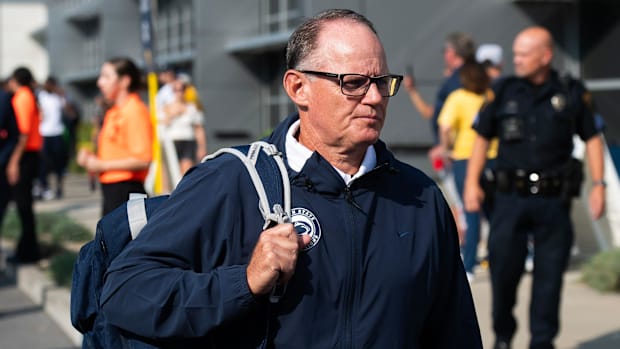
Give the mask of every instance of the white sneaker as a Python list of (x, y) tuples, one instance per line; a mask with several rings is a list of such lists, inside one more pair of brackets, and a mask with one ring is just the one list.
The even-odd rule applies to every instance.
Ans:
[(52, 200), (55, 198), (55, 194), (53, 190), (49, 189), (47, 189), (43, 191), (42, 195), (42, 199), (46, 201)]
[(526, 258), (524, 267), (526, 271), (527, 272), (529, 273), (533, 272), (534, 268), (534, 260), (532, 255), (528, 255)]

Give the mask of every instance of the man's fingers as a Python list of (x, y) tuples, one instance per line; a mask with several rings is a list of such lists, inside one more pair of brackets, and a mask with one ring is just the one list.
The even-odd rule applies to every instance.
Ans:
[(310, 237), (306, 234), (302, 235), (298, 235), (292, 224), (279, 224), (262, 232), (249, 263), (247, 271), (248, 283), (253, 294), (267, 294), (276, 283), (285, 283), (291, 278), (295, 270), (297, 259), (300, 251), (310, 243)]

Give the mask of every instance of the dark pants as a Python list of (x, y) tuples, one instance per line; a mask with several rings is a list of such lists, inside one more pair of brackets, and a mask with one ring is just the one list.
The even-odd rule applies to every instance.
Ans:
[(42, 151), (42, 159), (40, 169), (39, 180), (43, 189), (49, 189), (48, 178), (48, 174), (51, 172), (56, 175), (57, 185), (57, 190), (62, 192), (62, 180), (66, 170), (68, 158), (68, 147), (63, 135), (58, 136), (44, 137), (44, 143)]
[(103, 201), (103, 208), (102, 215), (105, 215), (124, 203), (129, 199), (129, 194), (134, 193), (146, 193), (142, 182), (132, 181), (124, 181), (124, 182), (101, 184)]
[(6, 209), (10, 200), (11, 194), (11, 189), (8, 183), (6, 175), (6, 164), (2, 164), (0, 167), (0, 229), (1, 229)]
[(529, 233), (534, 238), (534, 266), (530, 308), (530, 327), (531, 337), (530, 348), (553, 348), (553, 341), (559, 330), (559, 312), (563, 275), (567, 267), (574, 238), (570, 217), (570, 205), (556, 197), (520, 196), (514, 193), (496, 193), (488, 243), (493, 300), (492, 307), (493, 327), (497, 338), (509, 342), (515, 333), (517, 325), (513, 310), (516, 300), (516, 292), (524, 267), (524, 261), (528, 251), (527, 245)]
[(16, 254), (17, 261), (26, 262), (33, 262), (38, 260), (40, 256), (36, 233), (35, 218), (33, 208), (32, 186), (33, 180), (37, 177), (40, 158), (39, 152), (35, 152), (25, 151), (20, 161), (20, 174), (18, 182), (11, 188), (12, 198), (16, 205), (22, 228), (21, 235), (17, 245)]

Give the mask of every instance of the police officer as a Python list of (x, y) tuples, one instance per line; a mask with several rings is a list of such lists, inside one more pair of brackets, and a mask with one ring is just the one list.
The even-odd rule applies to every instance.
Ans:
[(481, 109), (474, 126), (478, 134), (468, 168), (464, 197), (466, 211), (478, 211), (485, 194), (479, 183), (490, 138), (498, 137), (500, 141), (496, 165), (496, 190), (488, 246), (493, 299), (492, 304), (493, 327), (496, 337), (494, 349), (508, 349), (517, 326), (512, 310), (516, 301), (516, 289), (523, 271), (529, 234), (533, 237), (535, 254), (534, 259), (533, 286), (530, 310), (530, 348), (553, 348), (553, 341), (559, 330), (559, 308), (563, 274), (567, 266), (574, 237), (570, 219), (570, 198), (577, 194), (580, 183), (580, 164), (571, 160), (573, 134), (578, 134), (586, 143), (589, 168), (593, 181), (590, 196), (590, 210), (593, 219), (598, 219), (604, 211), (603, 148), (600, 130), (596, 127), (588, 93), (580, 82), (559, 76), (551, 67), (553, 52), (551, 35), (545, 28), (530, 27), (518, 33), (513, 45), (515, 76), (507, 78), (495, 86), (496, 98)]

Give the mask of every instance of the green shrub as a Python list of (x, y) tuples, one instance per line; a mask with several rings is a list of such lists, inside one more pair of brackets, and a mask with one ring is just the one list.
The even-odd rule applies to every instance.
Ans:
[(82, 225), (65, 216), (57, 221), (55, 223), (51, 228), (49, 232), (50, 232), (52, 241), (57, 243), (61, 243), (66, 241), (79, 242), (83, 242), (91, 240), (93, 236), (89, 229), (86, 228)]
[(52, 212), (43, 212), (37, 213), (35, 215), (37, 231), (41, 234), (48, 234), (57, 222), (65, 218), (64, 214)]
[(15, 240), (19, 237), (21, 229), (21, 224), (17, 215), (13, 209), (11, 209), (6, 211), (2, 227), (0, 227), (0, 231), (1, 237), (11, 240)]
[(72, 279), (72, 272), (75, 261), (77, 260), (78, 254), (74, 252), (65, 251), (51, 258), (50, 263), (49, 272), (52, 279), (58, 285), (64, 287), (70, 287)]
[(602, 292), (612, 292), (610, 291), (620, 292), (620, 249), (607, 250), (596, 255), (587, 263), (582, 268), (582, 280), (591, 287)]
[[(41, 258), (49, 258), (50, 262), (48, 272), (53, 281), (58, 285), (64, 287), (70, 287), (73, 267), (79, 253), (70, 250), (66, 243), (73, 242), (85, 242), (93, 239), (93, 234), (85, 227), (77, 223), (65, 214), (61, 212), (42, 212), (35, 215)], [(18, 216), (14, 208), (7, 212), (1, 228), (2, 237), (11, 240), (17, 240), (20, 234), (21, 226)]]
[[(65, 214), (61, 212), (42, 212), (35, 215), (38, 236), (43, 240), (48, 239), (55, 243), (60, 244), (64, 242), (84, 242), (93, 238), (93, 234), (81, 224), (77, 223)], [(13, 208), (7, 212), (1, 229), (2, 237), (9, 239), (15, 240), (19, 237), (21, 229), (21, 224), (17, 214)]]

